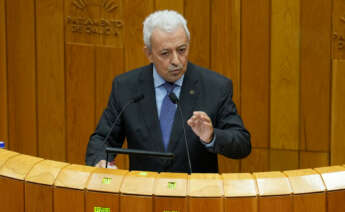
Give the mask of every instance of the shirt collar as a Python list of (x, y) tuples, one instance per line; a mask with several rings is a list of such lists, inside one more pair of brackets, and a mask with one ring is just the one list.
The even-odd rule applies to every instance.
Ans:
[[(161, 86), (166, 82), (158, 73), (156, 69), (154, 63), (153, 66), (153, 71), (154, 87), (156, 88)], [(183, 80), (184, 78), (184, 73), (178, 80), (174, 82), (174, 84), (180, 87), (182, 87)]]

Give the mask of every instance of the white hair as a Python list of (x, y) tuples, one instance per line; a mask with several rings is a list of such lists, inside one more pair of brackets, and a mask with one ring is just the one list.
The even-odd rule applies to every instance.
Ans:
[(188, 40), (190, 40), (190, 33), (187, 26), (187, 22), (184, 17), (177, 12), (172, 10), (164, 10), (160, 11), (157, 11), (151, 14), (147, 17), (143, 23), (143, 37), (144, 43), (147, 48), (151, 49), (151, 39), (152, 33), (155, 28), (158, 28), (167, 32), (172, 32), (178, 28), (181, 25), (184, 29)]

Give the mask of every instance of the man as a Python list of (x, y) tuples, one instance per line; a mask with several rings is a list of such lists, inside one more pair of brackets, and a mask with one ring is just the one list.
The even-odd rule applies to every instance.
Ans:
[[(121, 147), (125, 136), (128, 142), (128, 148), (162, 152), (166, 151), (175, 153), (175, 159), (165, 159), (149, 157), (130, 156), (130, 170), (139, 170), (177, 172), (190, 172), (187, 157), (187, 151), (184, 136), (182, 123), (185, 124), (187, 141), (191, 162), (192, 172), (218, 172), (217, 153), (236, 159), (245, 157), (251, 152), (250, 134), (244, 127), (241, 119), (237, 113), (235, 105), (232, 100), (232, 81), (216, 73), (188, 62), (190, 34), (185, 19), (179, 14), (174, 11), (165, 10), (156, 12), (148, 16), (144, 22), (144, 50), (151, 64), (125, 73), (114, 79), (112, 90), (108, 104), (102, 116), (95, 132), (91, 135), (86, 154), (86, 164), (104, 167), (106, 158), (105, 147)], [(129, 104), (120, 117), (112, 131), (110, 137), (105, 142), (105, 137), (120, 112), (126, 104), (139, 96), (143, 97), (136, 102)], [(179, 101), (178, 106), (172, 101), (170, 93), (174, 93)], [(182, 117), (176, 108), (176, 107), (182, 108)]]

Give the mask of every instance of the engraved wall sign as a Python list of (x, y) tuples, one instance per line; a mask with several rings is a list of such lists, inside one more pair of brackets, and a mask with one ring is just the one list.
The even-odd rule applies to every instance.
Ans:
[(124, 25), (122, 19), (122, 9), (121, 0), (66, 0), (65, 7), (65, 28), (66, 42), (78, 43), (93, 44), (116, 47), (122, 47), (122, 34)]

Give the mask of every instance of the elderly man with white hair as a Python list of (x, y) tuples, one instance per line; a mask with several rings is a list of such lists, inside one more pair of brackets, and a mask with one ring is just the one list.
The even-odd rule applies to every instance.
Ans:
[[(183, 16), (174, 11), (165, 10), (155, 12), (149, 15), (144, 22), (143, 27), (144, 50), (151, 64), (127, 72), (115, 78), (108, 104), (102, 115), (95, 132), (91, 135), (86, 154), (86, 165), (105, 167), (106, 159), (105, 147), (121, 147), (126, 137), (128, 144), (128, 148), (161, 152), (171, 152), (175, 154), (174, 159), (167, 159), (130, 155), (130, 170), (137, 170), (165, 172), (194, 172), (199, 173), (218, 172), (217, 153), (221, 154), (231, 158), (238, 159), (246, 157), (251, 151), (250, 134), (245, 128), (232, 99), (232, 81), (217, 73), (190, 63), (188, 57), (191, 36), (186, 21)], [(114, 160), (113, 155), (107, 163)]]

